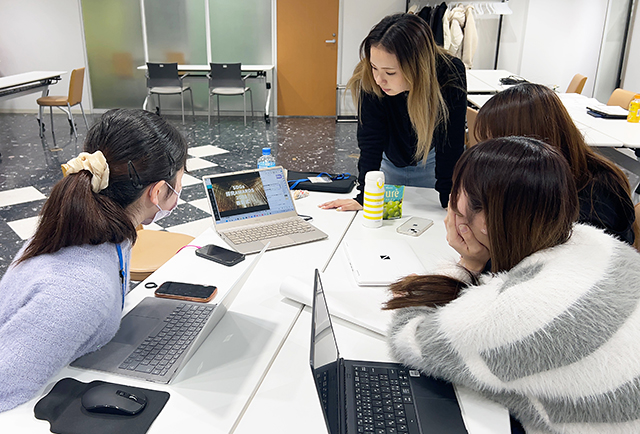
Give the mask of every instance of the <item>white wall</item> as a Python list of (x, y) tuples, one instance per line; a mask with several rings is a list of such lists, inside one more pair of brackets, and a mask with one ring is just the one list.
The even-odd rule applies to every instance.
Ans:
[[(37, 70), (68, 71), (59, 83), (49, 88), (51, 95), (68, 95), (69, 79), (71, 70), (86, 66), (80, 7), (79, 0), (57, 0), (53, 1), (33, 0), (0, 0), (0, 76), (4, 76)], [(40, 94), (35, 93), (29, 95), (0, 102), (0, 111), (29, 112), (38, 111), (36, 100)], [(88, 111), (92, 107), (88, 83), (88, 74), (85, 70), (85, 83), (83, 97), (83, 107)]]
[(640, 9), (640, 3), (635, 0), (635, 9), (632, 16), (632, 21), (630, 27), (630, 42), (627, 48), (628, 58), (625, 66), (623, 64), (622, 87), (629, 90), (640, 93)]

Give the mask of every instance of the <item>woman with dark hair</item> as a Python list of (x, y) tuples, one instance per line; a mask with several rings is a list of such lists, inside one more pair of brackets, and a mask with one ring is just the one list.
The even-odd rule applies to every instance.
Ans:
[(424, 20), (414, 14), (397, 14), (386, 17), (375, 26), (360, 45), (360, 61), (347, 85), (358, 106), (359, 118), (357, 137), (360, 154), (358, 163), (360, 192), (356, 199), (335, 200), (319, 205), (323, 208), (337, 208), (342, 211), (362, 209), (364, 179), (367, 172), (381, 170), (385, 173), (385, 183), (434, 188), (439, 192), (442, 206), (447, 207), (453, 169), (464, 148), (466, 105), (466, 71), (461, 60), (450, 56), (434, 42), (430, 28)]
[(125, 296), (129, 285), (129, 262), (131, 247), (136, 239), (136, 227), (167, 215), (177, 204), (187, 157), (187, 143), (178, 131), (158, 116), (142, 110), (110, 110), (90, 130), (85, 141), (84, 152), (63, 166), (66, 176), (55, 185), (40, 214), (40, 220), (35, 234), (18, 254), (0, 282), (0, 411), (8, 410), (30, 399), (60, 369), (75, 359), (100, 347), (110, 341), (119, 328)]
[[(396, 309), (389, 334), (390, 351), (400, 362), (429, 374), (472, 389), (506, 406), (529, 433), (640, 433), (640, 389), (637, 384), (640, 372), (640, 255), (632, 247), (597, 228), (575, 222), (579, 214), (578, 199), (573, 176), (565, 159), (552, 147), (532, 138), (508, 137), (488, 140), (464, 152), (456, 167), (446, 226), (448, 242), (462, 254), (459, 265), (446, 266), (436, 275), (407, 277), (391, 286), (393, 297), (387, 304), (387, 309)], [(491, 255), (491, 273), (480, 274), (485, 262), (486, 249)]]
[(591, 149), (585, 142), (581, 133), (575, 125), (559, 97), (548, 87), (539, 84), (525, 83), (507, 89), (494, 96), (481, 108), (476, 119), (475, 134), (479, 141), (494, 137), (517, 136), (535, 137), (557, 148), (567, 160), (576, 183), (580, 205), (580, 214), (579, 221), (598, 227), (630, 244), (634, 243), (634, 227), (635, 215), (633, 203), (631, 199), (629, 182), (623, 172), (614, 164)]

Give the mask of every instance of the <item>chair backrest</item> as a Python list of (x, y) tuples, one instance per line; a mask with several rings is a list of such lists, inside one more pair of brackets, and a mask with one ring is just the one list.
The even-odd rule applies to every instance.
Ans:
[(179, 77), (178, 70), (178, 63), (147, 63), (148, 72), (147, 83), (147, 88), (158, 87), (162, 87), (175, 86), (182, 87), (182, 82)]
[(566, 93), (574, 93), (581, 94), (587, 80), (587, 77), (580, 74), (575, 74), (575, 75), (571, 81), (566, 91)]
[(183, 52), (168, 51), (165, 53), (167, 62), (182, 64), (186, 64), (185, 55)]
[(612, 93), (606, 105), (613, 106), (617, 105), (623, 108), (628, 110), (630, 102), (632, 101), (636, 93), (619, 88), (616, 88)]
[(209, 82), (209, 88), (216, 88), (225, 87), (232, 88), (242, 88), (246, 87), (241, 74), (241, 63), (210, 63), (210, 69), (211, 67)]
[(478, 111), (470, 107), (467, 107), (467, 125), (468, 131), (467, 148), (476, 145), (478, 141), (474, 133), (475, 124)]
[(82, 68), (74, 69), (71, 74), (69, 86), (68, 102), (70, 106), (74, 106), (82, 101), (83, 85), (84, 81), (84, 77), (85, 67)]

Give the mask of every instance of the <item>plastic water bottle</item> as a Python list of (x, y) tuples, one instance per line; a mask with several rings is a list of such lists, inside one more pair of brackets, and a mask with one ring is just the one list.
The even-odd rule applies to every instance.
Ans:
[(263, 168), (274, 167), (275, 165), (275, 160), (271, 154), (271, 149), (267, 147), (263, 148), (262, 149), (262, 156), (258, 159), (257, 166), (259, 168)]
[(384, 172), (378, 171), (371, 171), (366, 174), (365, 179), (363, 210), (363, 225), (366, 227), (377, 228), (382, 226), (383, 211), (385, 190), (384, 184), (385, 180)]
[(633, 99), (630, 103), (629, 107), (629, 111), (627, 117), (627, 121), (632, 123), (636, 123), (640, 122), (640, 94), (636, 94)]

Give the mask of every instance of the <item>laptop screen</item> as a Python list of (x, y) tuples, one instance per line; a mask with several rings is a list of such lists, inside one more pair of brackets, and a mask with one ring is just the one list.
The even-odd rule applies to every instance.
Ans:
[(213, 176), (204, 178), (206, 188), (214, 219), (216, 223), (226, 223), (282, 213), (295, 210), (285, 176), (281, 167), (264, 170), (257, 170)]
[(318, 394), (321, 402), (327, 425), (330, 434), (339, 434), (340, 430), (339, 367), (339, 353), (318, 270), (315, 273), (314, 295), (312, 313), (312, 320), (310, 361)]

